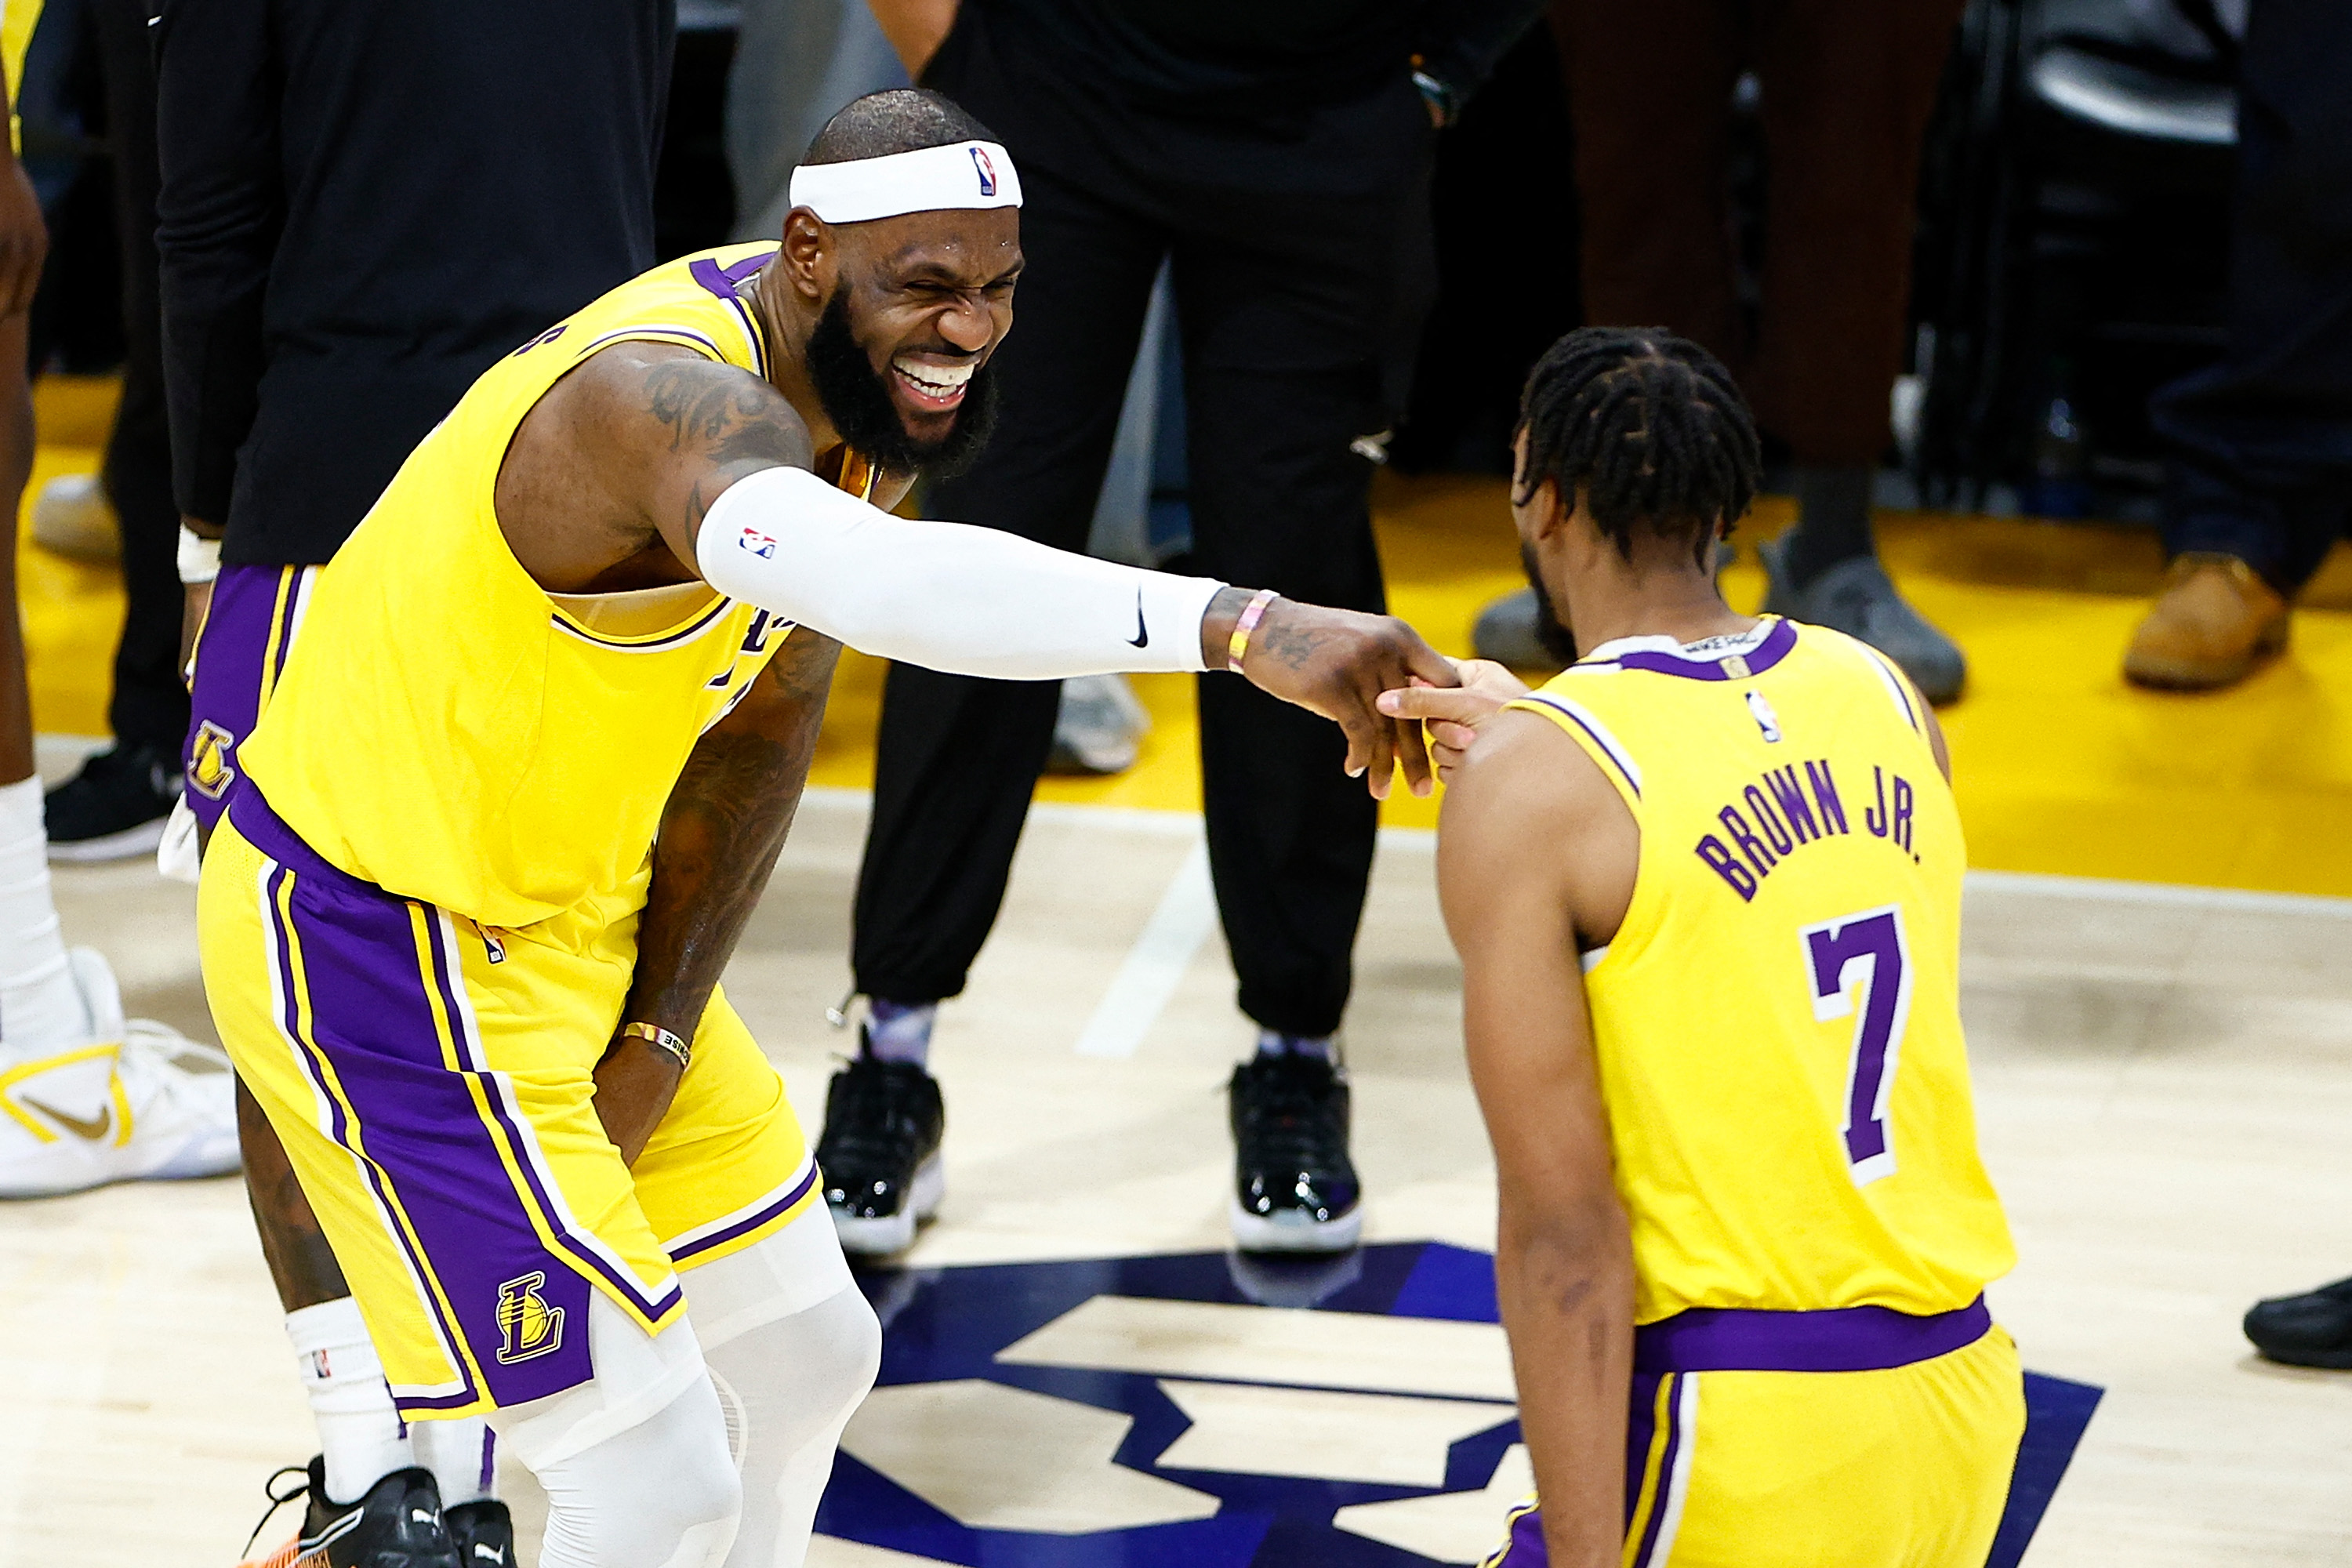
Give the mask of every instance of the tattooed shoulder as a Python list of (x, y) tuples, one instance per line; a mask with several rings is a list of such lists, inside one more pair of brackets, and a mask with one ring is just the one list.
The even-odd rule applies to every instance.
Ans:
[(646, 368), (643, 382), (646, 410), (667, 431), (672, 452), (697, 452), (716, 466), (741, 462), (806, 466), (813, 458), (807, 432), (789, 403), (766, 382), (740, 368), (698, 358), (664, 358)]

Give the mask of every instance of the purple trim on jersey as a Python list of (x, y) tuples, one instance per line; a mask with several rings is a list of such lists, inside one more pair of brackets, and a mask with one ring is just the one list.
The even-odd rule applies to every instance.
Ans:
[(1544, 1538), (1540, 1509), (1531, 1509), (1512, 1515), (1508, 1537), (1501, 1552), (1491, 1561), (1490, 1568), (1549, 1568), (1548, 1548)]
[[(1799, 639), (1795, 623), (1780, 618), (1751, 652), (1700, 658), (1645, 649), (1626, 652), (1602, 663), (1612, 663), (1622, 668), (1641, 670), (1703, 680), (1722, 681), (1760, 675), (1782, 660)], [(1740, 658), (1746, 664), (1747, 677), (1735, 677), (1723, 667), (1725, 658)]]
[(1574, 708), (1541, 690), (1528, 693), (1527, 700), (1538, 702), (1574, 722), (1594, 743), (1608, 759), (1638, 800), (1643, 793), (1639, 783), (1614, 739), (1601, 733)]
[(759, 363), (757, 371), (764, 378), (768, 373), (766, 342), (755, 317), (735, 290), (738, 284), (756, 272), (777, 254), (772, 250), (754, 255), (722, 269), (711, 258), (704, 257), (689, 264), (689, 276), (705, 289), (727, 302), (737, 312)]
[[(1656, 1472), (1650, 1510), (1638, 1547), (1631, 1561), (1633, 1568), (1653, 1568), (1653, 1556), (1658, 1547), (1663, 1524), (1669, 1509), (1676, 1465), (1686, 1436), (1681, 1422), (1682, 1385), (1679, 1378), (1664, 1379), (1667, 1432)], [(1646, 1462), (1646, 1444), (1643, 1458)]]
[(1980, 1339), (1992, 1327), (1989, 1310), (1980, 1296), (1968, 1307), (1931, 1316), (1915, 1316), (1875, 1305), (1800, 1312), (1696, 1308), (1636, 1330), (1635, 1367), (1644, 1373), (1671, 1373), (1723, 1371), (1835, 1373), (1884, 1370), (1933, 1359), (1960, 1350)]
[[(272, 625), (280, 582), (289, 568), (277, 566), (224, 564), (214, 584), (192, 675), (190, 722), (183, 751), (184, 773), (188, 782), (184, 795), (193, 814), (208, 832), (217, 823), (234, 783), (236, 744), (249, 735), (257, 721)], [(207, 723), (226, 739), (219, 742), (223, 764), (230, 769), (217, 795), (194, 785), (193, 770), (198, 743)]]
[(769, 1223), (802, 1201), (817, 1183), (819, 1172), (813, 1160), (806, 1173), (779, 1200), (762, 1206), (747, 1217), (720, 1230), (700, 1237), (672, 1250), (670, 1255), (674, 1262), (683, 1266), (688, 1260)]
[(1867, 645), (1857, 643), (1864, 654), (1879, 666), (1884, 678), (1899, 703), (1903, 714), (1915, 731), (1924, 731), (1912, 695), (1909, 683), (1894, 663)]
[[(562, 1393), (594, 1375), (587, 1336), (591, 1271), (656, 1321), (683, 1300), (675, 1282), (658, 1299), (564, 1229), (520, 1135), (504, 1074), (484, 1069), (453, 1070), (446, 1064), (435, 1019), (436, 1001), (469, 1060), (474, 1050), (451, 986), (461, 982), (435, 907), (396, 897), (326, 862), (281, 821), (248, 780), (233, 794), (229, 814), (247, 841), (294, 876), (293, 922), (303, 957), (311, 1042), (357, 1113), (373, 1182), (396, 1194), (425, 1259), (448, 1298), (457, 1330), (501, 1406)], [(498, 1305), (508, 1286), (534, 1273), (541, 1300), (566, 1313), (562, 1339), (552, 1350), (501, 1363)], [(474, 1100), (478, 1084), (540, 1210), (564, 1247), (546, 1247)], [(423, 916), (431, 971), (421, 968), (412, 909)], [(413, 1409), (468, 1403), (401, 1395), (397, 1403)]]
[(758, 253), (723, 268), (710, 257), (698, 258), (688, 264), (689, 278), (714, 295), (730, 301), (737, 300), (736, 289), (740, 283), (753, 275), (777, 254), (773, 249)]

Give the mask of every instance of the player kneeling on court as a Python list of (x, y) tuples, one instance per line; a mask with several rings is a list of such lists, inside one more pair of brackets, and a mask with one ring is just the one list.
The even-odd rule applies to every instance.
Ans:
[(1533, 693), (1494, 665), (1464, 666), (1465, 689), (1391, 691), (1383, 710), (1429, 721), (1449, 790), (1439, 836), (1440, 895), (1465, 970), (1465, 1037), (1499, 1169), (1499, 1287), (1539, 1500), (1517, 1514), (1488, 1568), (1980, 1568), (2001, 1514), (2024, 1420), (2020, 1362), (1980, 1293), (2014, 1263), (2007, 1224), (1979, 1158), (1957, 994), (1964, 847), (1937, 721), (1904, 677), (1873, 649), (1832, 630), (1730, 612), (1710, 571), (1717, 540), (1746, 510), (1758, 480), (1757, 435), (1730, 376), (1702, 348), (1658, 331), (1584, 330), (1558, 342), (1531, 374), (1518, 426), (1514, 510), (1531, 578), (1572, 628), (1580, 661)]

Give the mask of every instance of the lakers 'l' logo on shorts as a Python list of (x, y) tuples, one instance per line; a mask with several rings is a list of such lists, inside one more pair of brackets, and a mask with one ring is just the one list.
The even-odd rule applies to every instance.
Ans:
[(536, 1271), (505, 1282), (499, 1287), (496, 1312), (501, 1337), (497, 1354), (499, 1363), (510, 1364), (551, 1352), (561, 1347), (565, 1311), (562, 1308), (550, 1306), (540, 1292), (547, 1281), (544, 1271)]
[(209, 719), (200, 723), (193, 743), (186, 776), (189, 784), (209, 799), (220, 800), (237, 774), (228, 757), (236, 743), (236, 736)]

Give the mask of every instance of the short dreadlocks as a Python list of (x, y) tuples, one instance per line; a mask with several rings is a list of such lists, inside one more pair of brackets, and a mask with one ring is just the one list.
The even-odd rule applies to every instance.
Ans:
[(1759, 440), (1748, 405), (1723, 364), (1701, 346), (1663, 329), (1586, 327), (1560, 338), (1535, 366), (1525, 387), (1517, 430), (1527, 434), (1527, 458), (1517, 500), (1523, 504), (1546, 478), (1553, 480), (1564, 503), (1574, 504), (1580, 486), (1590, 517), (1629, 561), (1636, 528), (1667, 539), (1688, 538), (1700, 564), (1707, 564), (1714, 540), (1748, 510), (1761, 477)]

